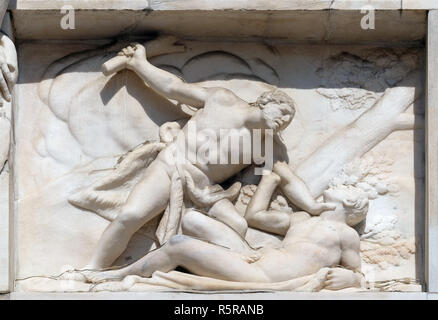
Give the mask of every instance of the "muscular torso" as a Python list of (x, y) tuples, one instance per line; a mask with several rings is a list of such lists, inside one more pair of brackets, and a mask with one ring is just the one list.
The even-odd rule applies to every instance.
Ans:
[[(232, 96), (230, 98), (221, 96), (219, 100), (214, 98), (208, 100), (203, 108), (197, 111), (195, 115), (191, 118), (191, 124), (188, 123), (182, 130), (183, 135), (179, 135), (175, 141), (162, 152), (164, 153), (175, 152), (175, 149), (180, 156), (193, 164), (206, 174), (212, 183), (220, 183), (233, 176), (252, 163), (253, 159), (252, 152), (252, 132), (246, 124), (252, 107), (242, 100)], [(264, 146), (264, 140), (262, 139), (262, 149)], [(234, 137), (238, 143), (232, 141)], [(234, 151), (234, 158), (231, 157)], [(191, 125), (194, 130), (190, 130)], [(245, 136), (248, 140), (244, 141)], [(191, 134), (196, 131), (195, 135)]]
[(292, 225), (284, 239), (283, 244), (281, 248), (266, 250), (261, 259), (256, 262), (259, 267), (263, 270), (272, 281), (284, 281), (290, 279), (312, 274), (324, 267), (333, 267), (341, 264), (342, 248), (341, 244), (343, 240), (343, 236), (349, 227), (344, 223), (324, 219), (320, 217), (313, 217), (294, 225)]

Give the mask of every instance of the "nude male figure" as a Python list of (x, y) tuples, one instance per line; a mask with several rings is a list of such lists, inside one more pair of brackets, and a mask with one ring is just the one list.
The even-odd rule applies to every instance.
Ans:
[(336, 209), (332, 211), (324, 211), (320, 216), (312, 217), (306, 212), (289, 213), (282, 211), (268, 210), (269, 202), (274, 191), (280, 182), (280, 177), (274, 173), (263, 177), (247, 208), (245, 216), (250, 226), (256, 228), (285, 236), (281, 246), (277, 248), (266, 248), (258, 250), (259, 257), (254, 258), (254, 252), (236, 232), (224, 224), (196, 211), (189, 211), (183, 218), (183, 235), (173, 236), (169, 242), (129, 266), (119, 269), (88, 274), (88, 278), (96, 282), (108, 280), (121, 279), (129, 275), (149, 277), (156, 271), (168, 272), (180, 265), (196, 275), (229, 281), (273, 283), (290, 280), (313, 274), (326, 267), (330, 267), (325, 284), (325, 288), (334, 290), (360, 286), (362, 278), (360, 271), (360, 242), (358, 233), (351, 227), (362, 221), (366, 216), (368, 208), (368, 197), (359, 188), (340, 186), (326, 190), (323, 199), (336, 204)]
[[(117, 58), (126, 57), (126, 62), (122, 67), (133, 71), (151, 88), (165, 97), (199, 109), (191, 120), (195, 122), (199, 141), (196, 140), (194, 153), (204, 144), (202, 130), (207, 128), (216, 132), (218, 138), (220, 129), (236, 129), (250, 132), (255, 129), (261, 129), (263, 139), (266, 128), (278, 132), (287, 127), (294, 115), (294, 109), (292, 99), (278, 90), (264, 94), (257, 100), (258, 107), (252, 106), (238, 97), (232, 92), (223, 88), (205, 88), (198, 85), (188, 84), (174, 75), (158, 68), (149, 63), (146, 58), (146, 48), (139, 44), (124, 48)], [(170, 196), (171, 178), (177, 167), (168, 163), (168, 159), (185, 153), (184, 147), (189, 144), (186, 125), (174, 142), (167, 146), (147, 169), (142, 179), (133, 189), (126, 203), (117, 218), (106, 229), (100, 239), (91, 260), (85, 268), (98, 269), (110, 266), (125, 249), (132, 235), (146, 223), (166, 209)], [(294, 204), (312, 214), (318, 214), (323, 211), (333, 208), (332, 204), (319, 203), (314, 200), (303, 181), (291, 171), (279, 149), (274, 147), (274, 162), (273, 171), (283, 178), (280, 186), (283, 192)], [(212, 185), (223, 182), (249, 165), (244, 163), (232, 164), (192, 163), (207, 176)], [(246, 220), (238, 214), (230, 200), (223, 199), (217, 204), (216, 218), (224, 222), (243, 236), (247, 228)], [(218, 149), (217, 154), (231, 155), (230, 147), (222, 148), (217, 140)], [(240, 159), (244, 158), (245, 148), (240, 148)], [(192, 159), (188, 153), (185, 160)]]

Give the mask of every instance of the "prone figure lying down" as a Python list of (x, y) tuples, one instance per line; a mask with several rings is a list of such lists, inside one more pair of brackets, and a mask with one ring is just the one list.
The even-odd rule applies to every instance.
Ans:
[(167, 243), (135, 262), (123, 268), (105, 271), (89, 271), (85, 275), (90, 282), (97, 282), (121, 279), (129, 275), (136, 275), (149, 278), (156, 271), (169, 272), (179, 266), (183, 267), (195, 275), (236, 282), (271, 283), (286, 281), (314, 274), (323, 268), (331, 268), (328, 272), (324, 285), (324, 289), (337, 290), (349, 287), (360, 287), (362, 279), (360, 268), (360, 242), (359, 235), (352, 227), (365, 219), (368, 209), (368, 196), (358, 188), (343, 185), (330, 188), (323, 193), (324, 202), (336, 203), (336, 210), (323, 212), (318, 216), (312, 216), (303, 211), (294, 213), (269, 209), (270, 200), (281, 178), (275, 173), (263, 176), (246, 209), (245, 218), (251, 227), (284, 236), (281, 246), (276, 248), (263, 248), (259, 250), (252, 249), (238, 233), (224, 223), (213, 218), (215, 206), (212, 207), (207, 215), (195, 210), (188, 211), (183, 217), (182, 222), (183, 235), (173, 236)]

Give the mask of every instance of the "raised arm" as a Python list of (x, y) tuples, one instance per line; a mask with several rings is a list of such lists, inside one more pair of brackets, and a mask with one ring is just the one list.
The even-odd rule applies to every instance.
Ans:
[(280, 187), (285, 196), (294, 204), (302, 209), (307, 212), (313, 215), (319, 215), (322, 211), (332, 210), (335, 208), (335, 204), (323, 203), (318, 203), (311, 195), (305, 183), (296, 175), (285, 161), (277, 161), (274, 165), (273, 171), (280, 176), (281, 180)]
[(188, 84), (178, 77), (168, 72), (158, 68), (149, 63), (146, 57), (146, 50), (144, 46), (137, 43), (135, 46), (129, 46), (121, 51), (118, 55), (126, 57), (126, 63), (125, 67), (137, 73), (140, 78), (155, 91), (166, 98), (176, 100), (181, 103), (189, 105), (196, 108), (201, 108), (204, 106), (208, 93), (208, 89), (192, 84)]
[(290, 227), (290, 214), (282, 211), (272, 210), (268, 210), (269, 204), (273, 193), (280, 182), (280, 177), (274, 173), (263, 176), (256, 190), (247, 207), (245, 214), (245, 218), (247, 221), (249, 226), (261, 230), (281, 235), (285, 235)]

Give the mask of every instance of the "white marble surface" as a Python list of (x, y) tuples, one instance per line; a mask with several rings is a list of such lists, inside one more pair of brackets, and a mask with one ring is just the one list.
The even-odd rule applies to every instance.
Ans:
[(134, 299), (145, 300), (163, 300), (167, 299), (190, 300), (283, 300), (377, 300), (425, 300), (429, 299), (436, 300), (436, 295), (421, 292), (413, 293), (402, 293), (398, 292), (390, 293), (350, 293), (346, 294), (338, 293), (255, 293), (247, 294), (243, 293), (235, 294), (225, 294), (221, 293), (207, 294), (173, 293), (102, 293), (29, 293), (12, 292), (9, 298), (12, 300), (24, 300), (39, 299), (52, 300), (75, 299), (104, 300), (108, 299), (121, 300), (125, 299), (130, 300)]
[(427, 262), (428, 281), (429, 285), (428, 289), (432, 292), (438, 292), (438, 208), (434, 200), (437, 196), (438, 187), (436, 183), (438, 178), (437, 165), (438, 159), (436, 155), (436, 146), (438, 142), (438, 137), (434, 120), (438, 115), (436, 100), (437, 92), (438, 88), (436, 84), (436, 80), (438, 76), (438, 71), (437, 67), (433, 62), (436, 56), (436, 51), (438, 47), (438, 36), (437, 32), (438, 22), (438, 11), (431, 11), (429, 14), (429, 29), (431, 30), (428, 34), (428, 64), (427, 73), (428, 93), (427, 97), (428, 123), (427, 133), (428, 131), (427, 159), (428, 177), (427, 198), (429, 199), (427, 208), (428, 230), (427, 246), (428, 250)]
[[(116, 76), (108, 86), (99, 68), (104, 59), (100, 57), (86, 59), (70, 68), (79, 72), (67, 72), (57, 78), (47, 104), (42, 101), (39, 82), (50, 63), (69, 53), (94, 47), (89, 42), (58, 45), (47, 43), (25, 43), (20, 46), (20, 61), (23, 71), (18, 89), (20, 108), (17, 115), (17, 196), (18, 211), (17, 221), (18, 279), (30, 276), (59, 274), (67, 265), (84, 266), (107, 222), (93, 213), (77, 209), (66, 202), (68, 195), (89, 182), (90, 175), (82, 175), (92, 169), (103, 169), (112, 166), (116, 157), (148, 138), (156, 138), (157, 129), (150, 117), (156, 116), (157, 109), (169, 108), (160, 100), (151, 100), (151, 96), (132, 73)], [(347, 100), (339, 105), (333, 103), (337, 90), (320, 93), (316, 89), (320, 85), (341, 87), (343, 79), (329, 78), (342, 70), (342, 65), (329, 67), (328, 58), (342, 59), (342, 52), (349, 52), (359, 69), (362, 62), (359, 57), (373, 60), (373, 48), (364, 51), (362, 47), (326, 47), (282, 45), (274, 49), (257, 44), (213, 43), (187, 41), (187, 53), (155, 58), (153, 62), (158, 65), (171, 65), (174, 73), (181, 74), (189, 83), (206, 79), (218, 79), (205, 86), (218, 85), (228, 86), (247, 101), (254, 101), (259, 93), (265, 90), (265, 86), (254, 80), (223, 81), (223, 72), (245, 74), (283, 88), (297, 102), (297, 115), (284, 137), (294, 166), (307, 158), (322, 141), (369, 109), (371, 104), (357, 105)], [(422, 212), (421, 187), (424, 174), (422, 166), (417, 167), (414, 161), (422, 152), (420, 135), (408, 130), (393, 133), (371, 152), (367, 161), (372, 165), (376, 154), (391, 163), (389, 177), (397, 182), (398, 190), (395, 195), (388, 194), (371, 201), (369, 219), (376, 219), (382, 215), (395, 218), (386, 231), (397, 239), (401, 235), (406, 238), (415, 237), (420, 222), (416, 216)], [(376, 280), (386, 279), (395, 275), (399, 277), (421, 278), (421, 266), (416, 265), (415, 255), (408, 254), (406, 259), (400, 257), (385, 266), (368, 266), (367, 272), (378, 270)], [(139, 233), (118, 262), (122, 264), (141, 256), (150, 245)], [(374, 83), (370, 100), (379, 99), (383, 89)], [(75, 96), (65, 104), (60, 93), (65, 86), (69, 88), (68, 94)], [(397, 65), (397, 55), (392, 54), (390, 60), (388, 66)], [(164, 118), (171, 120), (183, 116), (170, 112)], [(390, 82), (392, 69), (388, 68), (386, 75)], [(422, 252), (418, 250), (417, 259), (421, 260)], [(415, 109), (409, 108), (408, 113), (413, 114)], [(106, 92), (102, 97), (101, 90), (105, 87)], [(416, 113), (422, 113), (420, 104)], [(140, 99), (132, 98), (134, 92)], [(144, 125), (135, 125), (141, 120)], [(130, 130), (119, 130), (121, 126)], [(104, 95), (112, 96), (110, 101)]]
[[(10, 167), (12, 161), (9, 157), (11, 126), (11, 118), (14, 101), (5, 101), (3, 92), (0, 96), (0, 135), (1, 139), (0, 150), (0, 242), (0, 292), (7, 292), (11, 289), (13, 281), (13, 264), (11, 259), (13, 256), (13, 251), (11, 226), (13, 226), (10, 205), (10, 196), (12, 189), (10, 185), (12, 178)], [(0, 35), (0, 59), (2, 63), (6, 63), (10, 72), (13, 69), (17, 70), (17, 62), (16, 54), (13, 42), (8, 37), (13, 38), (11, 21), (8, 11), (3, 17), (8, 1), (3, 1), (0, 7), (0, 25), (2, 21), (2, 29)], [(6, 79), (10, 90), (11, 100), (15, 99), (13, 88), (17, 77), (11, 77), (15, 79), (12, 79), (6, 74)], [(2, 70), (1, 78), (5, 79), (5, 74)]]
[(10, 259), (11, 249), (10, 234), (9, 230), (10, 226), (9, 205), (9, 174), (5, 172), (0, 175), (0, 187), (1, 191), (0, 204), (0, 209), (2, 213), (0, 216), (0, 292), (5, 292), (9, 291), (10, 287), (10, 276), (11, 272), (10, 267)]
[[(68, 201), (71, 195), (100, 179), (117, 163), (119, 157), (146, 140), (159, 141), (159, 125), (167, 121), (186, 122), (188, 109), (176, 111), (174, 105), (147, 89), (130, 70), (108, 79), (100, 73), (100, 66), (110, 58), (99, 50), (75, 63), (75, 57), (62, 60), (68, 54), (96, 48), (128, 28), (133, 36), (143, 36), (155, 30), (181, 35), (187, 46), (187, 52), (153, 58), (154, 64), (192, 83), (198, 82), (205, 87), (224, 86), (248, 102), (253, 102), (261, 92), (277, 87), (293, 97), (298, 106), (295, 120), (283, 135), (291, 160), (290, 167), (298, 172), (314, 196), (319, 196), (332, 180), (365, 189), (370, 200), (366, 229), (362, 230), (362, 270), (370, 282), (404, 277), (424, 283), (423, 264), (425, 253), (429, 258), (429, 291), (438, 291), (435, 285), (435, 207), (429, 206), (429, 241), (427, 250), (423, 251), (425, 169), (421, 161), (424, 151), (422, 124), (424, 117), (423, 98), (410, 107), (412, 89), (398, 90), (399, 94), (386, 94), (386, 87), (404, 79), (410, 70), (424, 65), (424, 49), (403, 51), (405, 46), (420, 47), (426, 32), (426, 9), (438, 8), (436, 1), (279, 1), (266, 7), (266, 1), (129, 1), (62, 1), (16, 0), (10, 7), (20, 45), (20, 66), (22, 73), (17, 90), (17, 107), (14, 115), (16, 139), (14, 166), (14, 206), (16, 219), (17, 289), (8, 299), (55, 298), (102, 299), (106, 298), (167, 299), (225, 298), (230, 299), (344, 299), (433, 299), (434, 295), (419, 292), (401, 293), (277, 293), (225, 294), (203, 295), (172, 292), (122, 293), (99, 292), (74, 294), (23, 292), (33, 291), (88, 291), (86, 284), (50, 283), (43, 278), (20, 281), (29, 276), (55, 276), (67, 268), (85, 266), (108, 222), (93, 212), (73, 206)], [(321, 145), (336, 145), (336, 134), (371, 109), (380, 98), (388, 108), (398, 105), (403, 116), (385, 129), (389, 136), (372, 140), (372, 151), (357, 151), (357, 156), (344, 156), (341, 144), (333, 161)], [(0, 227), (0, 292), (8, 289), (10, 274), (9, 216), (1, 215)], [(149, 226), (134, 235), (126, 252), (115, 262), (119, 265), (132, 262), (156, 246)], [(378, 29), (373, 33), (360, 30), (360, 9), (366, 2), (379, 9), (377, 19)], [(59, 8), (72, 2), (77, 12), (77, 29), (68, 31), (59, 28)], [(252, 244), (269, 242), (278, 244), (281, 239), (251, 231), (246, 240)], [(9, 176), (2, 172), (0, 189), (5, 192), (9, 186)], [(422, 290), (418, 286), (400, 285), (388, 290)], [(3, 213), (8, 211), (8, 193), (2, 192)], [(132, 186), (128, 183), (118, 190), (121, 200)], [(428, 57), (432, 56), (434, 33), (430, 32)], [(435, 88), (429, 78), (428, 97), (432, 101)], [(130, 291), (154, 290), (146, 284), (139, 285)], [(423, 87), (422, 81), (416, 81), (417, 96)], [(244, 181), (257, 184), (252, 176), (243, 176)], [(268, 45), (253, 40), (260, 37), (269, 40)], [(429, 184), (429, 202), (435, 188)], [(434, 165), (434, 157), (429, 157), (429, 168)], [(433, 77), (434, 68), (428, 68), (429, 77)], [(370, 126), (383, 124), (375, 119)], [(379, 46), (380, 40), (390, 47)], [(276, 14), (266, 22), (273, 10)], [(310, 45), (323, 41), (326, 45)], [(395, 43), (403, 48), (392, 49)], [(429, 155), (435, 149), (429, 145)]]

